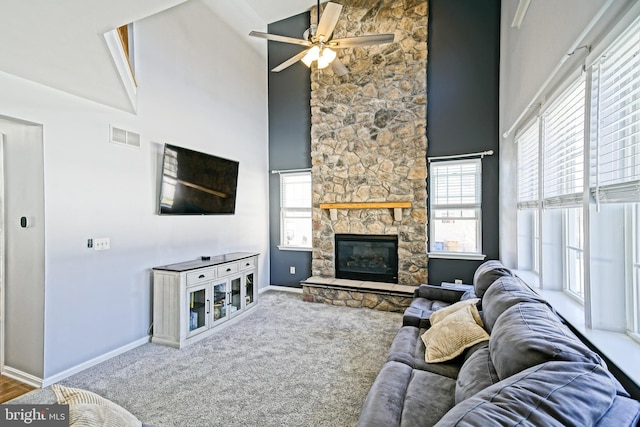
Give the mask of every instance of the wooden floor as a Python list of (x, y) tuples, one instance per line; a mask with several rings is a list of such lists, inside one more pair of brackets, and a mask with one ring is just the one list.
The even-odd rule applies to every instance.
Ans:
[(18, 381), (2, 375), (0, 375), (0, 403), (3, 403), (15, 398), (32, 390), (35, 388), (25, 384)]

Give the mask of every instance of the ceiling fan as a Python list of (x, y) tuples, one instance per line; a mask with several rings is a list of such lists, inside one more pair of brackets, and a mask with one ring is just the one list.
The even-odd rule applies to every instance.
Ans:
[(394, 41), (394, 34), (378, 34), (336, 39), (332, 39), (332, 35), (340, 15), (343, 5), (327, 1), (324, 11), (320, 18), (320, 1), (318, 0), (317, 12), (318, 16), (318, 25), (312, 25), (303, 35), (302, 39), (253, 31), (249, 35), (251, 36), (279, 42), (301, 45), (307, 48), (274, 68), (271, 72), (280, 72), (300, 60), (309, 67), (316, 61), (318, 69), (322, 69), (330, 65), (335, 73), (340, 76), (346, 75), (349, 71), (343, 63), (338, 59), (334, 49), (338, 49), (367, 46), (390, 43)]

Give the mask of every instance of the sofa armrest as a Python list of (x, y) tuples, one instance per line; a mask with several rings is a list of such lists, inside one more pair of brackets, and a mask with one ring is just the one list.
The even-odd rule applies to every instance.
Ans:
[(416, 289), (415, 293), (415, 297), (420, 297), (425, 298), (431, 300), (435, 300), (444, 301), (450, 303), (454, 303), (460, 301), (460, 299), (465, 292), (464, 290), (449, 289), (438, 285), (422, 284)]

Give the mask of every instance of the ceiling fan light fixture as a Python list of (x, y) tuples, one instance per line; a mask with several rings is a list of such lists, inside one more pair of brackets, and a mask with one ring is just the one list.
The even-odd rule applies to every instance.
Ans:
[(317, 61), (317, 65), (318, 69), (323, 69), (327, 67), (330, 63), (324, 56), (320, 56)]
[(327, 63), (331, 63), (336, 57), (336, 52), (327, 47), (323, 47), (322, 53), (321, 57), (325, 59), (326, 59)]
[(317, 60), (319, 58), (320, 54), (320, 48), (317, 46), (312, 46), (308, 51), (306, 55), (302, 58), (302, 62), (308, 67), (310, 67), (313, 61)]

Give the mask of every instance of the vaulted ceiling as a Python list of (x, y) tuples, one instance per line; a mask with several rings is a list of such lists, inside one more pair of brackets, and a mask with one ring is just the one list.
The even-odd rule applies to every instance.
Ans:
[(267, 24), (304, 12), (317, 2), (310, 0), (188, 0), (12, 0), (2, 0), (0, 4), (0, 72), (4, 72), (72, 94), (126, 111), (134, 111), (102, 34), (118, 27), (164, 11), (187, 1), (201, 1), (260, 52), (266, 56), (266, 42), (248, 37), (249, 30), (266, 30)]

